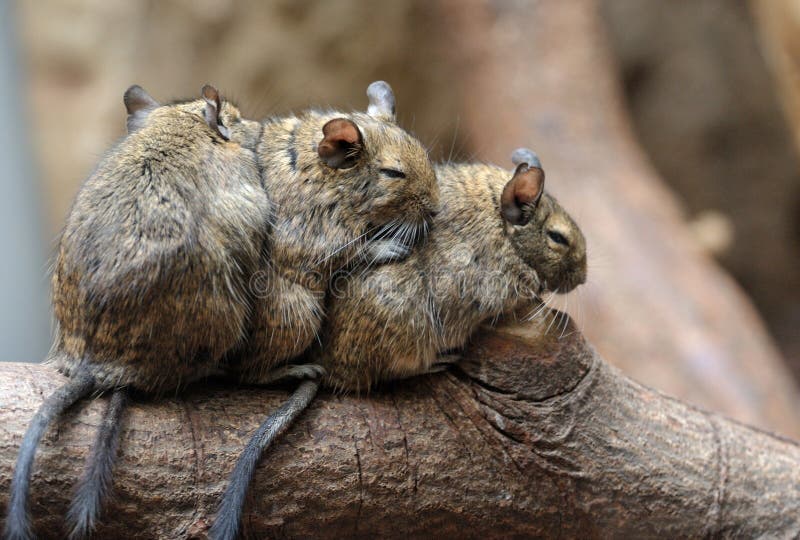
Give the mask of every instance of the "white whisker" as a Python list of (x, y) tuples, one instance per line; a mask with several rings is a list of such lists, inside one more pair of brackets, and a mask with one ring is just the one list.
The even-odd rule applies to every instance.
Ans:
[(559, 339), (563, 338), (569, 323), (568, 307), (569, 305), (569, 295), (566, 296), (565, 303), (565, 308), (563, 312), (563, 328), (560, 334)]
[[(553, 314), (552, 310), (550, 313), (551, 317), (550, 323), (548, 325), (544, 333), (546, 335), (549, 333), (550, 329), (555, 321), (557, 317), (557, 315)], [(554, 293), (554, 295), (558, 295), (558, 288)]]
[(541, 302), (539, 306), (535, 306), (531, 315), (527, 318), (528, 322), (533, 320), (546, 309), (556, 295), (551, 293), (545, 300)]
[(327, 254), (321, 259), (314, 262), (314, 266), (318, 266), (325, 262), (348, 247), (357, 242), (366, 236), (371, 232), (379, 226), (374, 226), (365, 232), (341, 246), (335, 249), (331, 253)]

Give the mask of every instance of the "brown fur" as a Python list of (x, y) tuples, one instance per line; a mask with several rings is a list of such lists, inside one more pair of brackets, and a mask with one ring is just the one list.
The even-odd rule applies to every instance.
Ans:
[[(501, 213), (500, 200), (505, 186), (517, 181), (529, 170), (522, 166), (511, 181), (513, 173), (490, 165), (441, 165), (436, 168), (442, 199), (442, 210), (435, 219), (428, 239), (405, 260), (333, 280), (327, 318), (322, 335), (322, 342), (311, 356), (327, 370), (325, 384), (339, 391), (365, 391), (381, 381), (403, 378), (429, 371), (439, 353), (463, 347), (478, 325), (502, 314), (538, 304), (537, 295), (544, 290), (568, 291), (586, 280), (585, 240), (579, 228), (553, 197), (545, 193), (540, 199), (525, 185), (526, 203), (521, 206), (520, 225), (511, 224)], [(560, 234), (569, 242), (569, 248), (547, 236), (553, 232)], [(538, 199), (536, 206), (527, 203)]]
[[(363, 257), (378, 263), (405, 255), (439, 202), (433, 168), (421, 143), (394, 124), (394, 116), (380, 103), (374, 114), (309, 111), (299, 115), (258, 123), (242, 119), (237, 109), (227, 102), (216, 103), (222, 114), (209, 116), (205, 99), (160, 106), (143, 91), (126, 96), (131, 133), (109, 152), (79, 191), (60, 241), (53, 279), (53, 303), (59, 327), (51, 359), (68, 376), (82, 365), (95, 377), (97, 390), (127, 386), (150, 393), (172, 391), (216, 371), (222, 360), (236, 349), (242, 351), (233, 369), (244, 378), (256, 379), (284, 361), (299, 355), (312, 343), (321, 324), (324, 294), (331, 273)], [(316, 147), (343, 132), (348, 147), (342, 166), (329, 166)], [(396, 221), (412, 229), (416, 234), (394, 239), (384, 227)], [(335, 157), (336, 148), (328, 148), (327, 155)]]
[[(94, 375), (98, 389), (125, 386), (156, 393), (173, 390), (213, 371), (225, 353), (245, 338), (248, 316), (248, 283), (259, 262), (269, 225), (271, 206), (261, 185), (254, 152), (226, 139), (204, 119), (205, 99), (159, 107), (129, 116), (129, 125), (135, 129), (110, 151), (80, 189), (60, 240), (52, 283), (54, 308), (59, 327), (52, 358), (58, 368), (69, 374), (82, 364)], [(256, 140), (260, 125), (243, 122), (234, 106), (223, 102), (220, 120), (229, 132), (244, 140)]]
[[(425, 150), (417, 140), (394, 124), (393, 115), (312, 111), (296, 116), (266, 121), (257, 153), (263, 172), (264, 185), (276, 209), (269, 252), (262, 260), (261, 270), (252, 283), (256, 298), (254, 316), (248, 341), (232, 368), (245, 380), (259, 380), (274, 368), (306, 350), (316, 338), (324, 316), (325, 290), (333, 272), (359, 261), (368, 265), (404, 257), (438, 207), (438, 194), (434, 172)], [(323, 134), (323, 126), (335, 126), (335, 134), (345, 132), (345, 141), (353, 146), (348, 156), (353, 165), (346, 168), (330, 167), (321, 157), (329, 152), (329, 148), (317, 148), (328, 134)], [(358, 129), (359, 138), (351, 130), (353, 123)], [(350, 122), (339, 122), (336, 118), (344, 118)]]

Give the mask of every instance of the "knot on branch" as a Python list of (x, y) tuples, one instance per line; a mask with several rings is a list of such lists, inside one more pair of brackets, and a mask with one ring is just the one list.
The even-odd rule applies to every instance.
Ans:
[[(506, 321), (499, 327), (492, 329), (485, 328), (480, 331), (465, 351), (458, 368), (477, 384), (498, 393), (514, 395), (518, 399), (534, 402), (541, 402), (572, 392), (585, 377), (595, 361), (595, 354), (567, 314), (551, 309), (545, 315), (529, 322), (518, 322)], [(554, 319), (564, 322), (557, 325), (551, 324)]]

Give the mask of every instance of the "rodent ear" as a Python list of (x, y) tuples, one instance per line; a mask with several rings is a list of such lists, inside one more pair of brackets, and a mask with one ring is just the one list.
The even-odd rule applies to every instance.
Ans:
[(324, 137), (319, 143), (317, 149), (319, 156), (329, 167), (342, 169), (353, 167), (360, 157), (363, 149), (363, 141), (361, 133), (357, 125), (349, 119), (337, 118), (327, 122), (322, 129)]
[(367, 111), (368, 115), (380, 120), (395, 122), (395, 96), (389, 84), (384, 81), (375, 81), (368, 86), (367, 91), (367, 95), (369, 99), (369, 103)]
[(536, 167), (542, 169), (542, 166), (538, 156), (534, 151), (528, 148), (522, 147), (515, 150), (512, 154), (511, 159), (514, 165), (519, 165), (525, 162), (530, 167)]
[(128, 114), (127, 123), (127, 127), (129, 134), (140, 128), (144, 119), (150, 111), (161, 105), (139, 85), (132, 85), (124, 93), (123, 100)]
[(125, 91), (123, 98), (128, 115), (133, 114), (143, 109), (152, 109), (160, 106), (161, 105), (139, 85), (132, 85)]
[(221, 111), (221, 99), (218, 91), (213, 85), (205, 84), (201, 90), (201, 94), (206, 104), (204, 112), (204, 117), (208, 126), (226, 140), (229, 140), (227, 129), (222, 126), (219, 120), (219, 116)]
[(524, 217), (524, 207), (538, 204), (543, 193), (545, 176), (544, 171), (537, 166), (529, 167), (527, 163), (520, 163), (517, 168), (512, 178), (506, 185), (501, 196), (501, 213), (508, 222), (515, 225), (524, 225), (530, 220), (530, 216)]

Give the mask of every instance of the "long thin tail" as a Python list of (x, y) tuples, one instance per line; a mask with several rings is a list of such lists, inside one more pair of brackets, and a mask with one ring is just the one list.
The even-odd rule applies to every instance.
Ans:
[(47, 397), (40, 407), (28, 426), (21, 445), (12, 482), (3, 537), (7, 540), (28, 540), (34, 538), (28, 512), (28, 500), (32, 470), (36, 449), (48, 425), (68, 408), (91, 393), (95, 385), (94, 378), (86, 371), (79, 371), (71, 380)]
[(319, 389), (320, 380), (303, 380), (289, 399), (263, 422), (248, 443), (241, 455), (230, 478), (228, 486), (224, 494), (214, 523), (209, 532), (211, 540), (234, 540), (238, 534), (245, 497), (257, 465), (264, 450), (291, 425), (295, 418), (308, 407)]
[(128, 401), (128, 389), (122, 388), (113, 392), (86, 463), (86, 467), (78, 483), (76, 491), (67, 514), (67, 521), (70, 532), (69, 538), (73, 540), (88, 538), (91, 534), (100, 515), (104, 502), (110, 494), (112, 485), (112, 474), (116, 459), (122, 420)]

